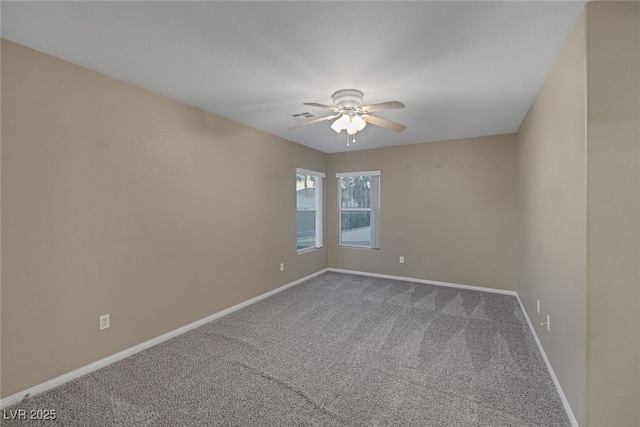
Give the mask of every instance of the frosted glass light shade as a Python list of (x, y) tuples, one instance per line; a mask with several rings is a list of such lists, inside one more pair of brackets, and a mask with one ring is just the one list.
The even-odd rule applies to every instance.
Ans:
[(355, 127), (357, 131), (359, 131), (363, 130), (366, 125), (366, 121), (361, 117), (357, 115), (356, 115), (351, 118), (351, 124)]
[(343, 114), (340, 118), (336, 119), (331, 126), (331, 127), (336, 133), (340, 133), (343, 129), (346, 129), (350, 122), (350, 118), (347, 114)]

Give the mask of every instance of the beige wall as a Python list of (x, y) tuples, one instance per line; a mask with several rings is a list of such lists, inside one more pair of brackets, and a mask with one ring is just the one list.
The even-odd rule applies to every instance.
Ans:
[[(535, 100), (518, 131), (518, 292), (556, 374), (579, 425), (584, 425), (585, 416), (586, 328), (586, 145), (585, 135), (586, 115), (586, 21), (584, 10), (576, 22)], [(548, 313), (551, 318), (551, 333), (542, 325)], [(536, 299), (541, 301), (541, 315), (537, 314)]]
[[(3, 40), (2, 45), (2, 367), (2, 398), (155, 337), (326, 267), (326, 249), (296, 256), (295, 219), (295, 167), (326, 171), (326, 154), (266, 134)], [(98, 316), (111, 313), (111, 329), (98, 332)], [(279, 272), (279, 262), (286, 262), (286, 272)]]
[(587, 5), (587, 74), (588, 78), (587, 131), (587, 231), (588, 247), (587, 266), (588, 288), (587, 391), (587, 419), (589, 427), (640, 426), (640, 2), (594, 2)]
[[(518, 290), (579, 424), (591, 427), (628, 427), (640, 425), (640, 154), (640, 2), (591, 2), (585, 7), (536, 100), (518, 131)], [(539, 326), (544, 317), (535, 313), (535, 301), (540, 298), (543, 314), (551, 313), (553, 331), (549, 334)]]
[[(330, 154), (328, 161), (327, 187), (329, 267), (511, 290), (515, 289), (516, 140), (514, 134)], [(380, 250), (357, 249), (338, 246), (337, 187), (335, 172), (381, 170)], [(399, 264), (399, 256), (405, 256), (405, 264)]]

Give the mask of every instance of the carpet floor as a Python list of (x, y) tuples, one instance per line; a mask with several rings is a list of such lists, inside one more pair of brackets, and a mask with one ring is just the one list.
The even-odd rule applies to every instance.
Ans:
[[(571, 426), (517, 301), (513, 296), (345, 274), (326, 273), (231, 314), (6, 409), (5, 416), (11, 410), (56, 409), (55, 421), (32, 421), (33, 425), (96, 426), (451, 426), (532, 427)], [(2, 426), (26, 426), (27, 421), (3, 419)]]

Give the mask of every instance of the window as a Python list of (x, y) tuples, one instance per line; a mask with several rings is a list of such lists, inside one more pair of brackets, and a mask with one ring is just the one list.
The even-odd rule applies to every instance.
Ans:
[(338, 180), (339, 244), (343, 246), (365, 247), (379, 250), (379, 193), (380, 171), (370, 171), (366, 172), (342, 173), (335, 174)]
[(301, 169), (296, 169), (296, 202), (297, 210), (296, 214), (297, 232), (297, 251), (300, 253), (322, 247), (322, 182), (324, 177), (324, 173)]

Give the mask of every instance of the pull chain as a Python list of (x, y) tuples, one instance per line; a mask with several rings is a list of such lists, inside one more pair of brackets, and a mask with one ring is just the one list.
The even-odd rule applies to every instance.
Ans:
[(355, 134), (352, 136), (347, 133), (347, 146), (350, 146), (351, 144), (355, 144), (356, 142)]

